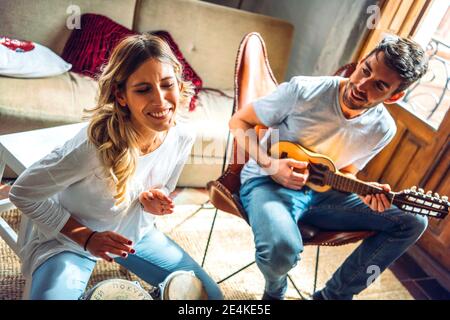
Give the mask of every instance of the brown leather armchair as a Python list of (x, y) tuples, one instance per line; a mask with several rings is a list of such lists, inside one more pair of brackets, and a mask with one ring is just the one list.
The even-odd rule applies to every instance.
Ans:
[[(240, 45), (237, 56), (235, 71), (235, 91), (233, 113), (240, 108), (262, 96), (266, 95), (275, 90), (278, 85), (269, 65), (265, 44), (261, 36), (256, 32), (245, 35)], [(218, 209), (248, 220), (246, 213), (242, 207), (239, 199), (240, 179), (240, 173), (244, 165), (242, 159), (248, 160), (248, 154), (239, 154), (243, 152), (237, 145), (233, 138), (232, 155), (227, 168), (218, 179), (207, 184), (210, 202), (217, 208), (211, 229), (211, 234)], [(370, 236), (374, 233), (367, 231), (351, 231), (345, 232), (341, 231), (321, 230), (311, 225), (300, 224), (299, 226), (305, 245), (317, 245), (316, 266), (313, 292), (316, 288), (319, 252), (320, 246), (337, 246), (355, 242)], [(355, 64), (349, 64), (339, 69), (335, 74), (347, 77), (355, 70)], [(252, 263), (223, 279), (219, 283), (225, 280), (254, 263)], [(209, 243), (209, 237), (202, 264), (204, 263)], [(303, 297), (291, 279), (290, 279), (299, 294)], [(256, 127), (257, 131), (262, 128)]]

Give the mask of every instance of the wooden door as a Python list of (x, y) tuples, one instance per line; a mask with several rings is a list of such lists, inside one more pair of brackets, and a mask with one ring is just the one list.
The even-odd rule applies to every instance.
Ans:
[[(387, 107), (397, 124), (397, 134), (393, 140), (378, 156), (373, 159), (359, 175), (361, 179), (369, 181), (378, 181), (390, 184), (395, 192), (415, 185), (426, 190), (432, 190), (442, 195), (450, 195), (450, 180), (449, 175), (450, 161), (450, 112), (446, 114), (438, 129), (432, 127), (399, 105), (388, 105)], [(434, 277), (444, 286), (450, 290), (450, 216), (443, 220), (430, 219), (428, 228), (420, 240), (408, 252), (428, 274)], [(432, 1), (428, 0), (386, 0), (384, 4), (378, 28), (372, 32), (361, 50), (360, 58), (366, 55), (379, 41), (383, 32), (387, 32), (405, 36), (412, 35), (421, 18), (425, 15)]]
[[(450, 178), (449, 174), (450, 162), (450, 113), (447, 114), (439, 129), (435, 130), (413, 115), (408, 111), (397, 105), (392, 105), (387, 107), (397, 122), (397, 134), (393, 140), (378, 156), (373, 159), (359, 175), (361, 179), (369, 181), (378, 181), (390, 184), (394, 190), (398, 191), (415, 185), (426, 190), (432, 190), (442, 195), (450, 195)], [(450, 217), (443, 220), (430, 219), (428, 229), (420, 240), (409, 252), (427, 273), (433, 276), (446, 287), (450, 289)]]

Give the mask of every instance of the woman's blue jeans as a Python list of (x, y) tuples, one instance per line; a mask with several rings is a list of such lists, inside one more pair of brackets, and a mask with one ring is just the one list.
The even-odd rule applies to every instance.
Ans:
[(326, 299), (351, 299), (373, 282), (375, 272), (381, 273), (419, 239), (427, 227), (427, 217), (406, 213), (394, 206), (382, 213), (374, 211), (364, 204), (357, 195), (332, 190), (322, 193), (316, 192), (305, 186), (302, 190), (298, 191), (285, 188), (266, 176), (251, 179), (245, 182), (240, 191), (240, 197), (253, 231), (256, 250), (256, 262), (266, 281), (265, 290), (268, 295), (274, 298), (283, 299), (287, 286), (287, 272), (296, 265), (303, 250), (302, 236), (297, 224), (299, 221), (322, 229), (355, 231), (360, 230), (372, 230), (378, 233), (364, 240), (335, 272), (322, 291)]
[[(169, 274), (177, 270), (193, 271), (202, 282), (208, 295), (208, 299), (217, 300), (223, 299), (222, 293), (213, 279), (181, 248), (173, 241), (155, 228), (134, 246), (136, 254), (129, 254), (127, 258), (115, 258), (115, 261), (129, 270), (151, 285), (156, 286), (164, 281)], [(37, 300), (74, 300), (79, 299), (85, 290), (92, 272), (95, 266), (95, 261), (72, 252), (67, 251), (56, 255), (50, 258), (37, 268), (33, 274), (30, 295), (30, 299)]]

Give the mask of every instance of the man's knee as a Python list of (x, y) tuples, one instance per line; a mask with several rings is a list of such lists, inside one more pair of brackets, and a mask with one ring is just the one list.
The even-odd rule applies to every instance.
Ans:
[(277, 239), (272, 240), (269, 245), (264, 246), (257, 249), (257, 256), (258, 262), (263, 264), (267, 267), (271, 269), (275, 273), (281, 275), (286, 273), (296, 265), (300, 257), (299, 256), (303, 250), (303, 246), (301, 240), (295, 241), (286, 237), (282, 237)]
[(412, 215), (413, 218), (412, 218), (410, 223), (409, 224), (412, 234), (412, 236), (417, 238), (418, 240), (427, 228), (428, 224), (428, 219), (426, 216), (418, 215)]
[(405, 214), (405, 213), (399, 210), (402, 217), (401, 221), (399, 225), (400, 230), (404, 233), (406, 237), (412, 239), (410, 240), (416, 241), (419, 239), (426, 229), (428, 225), (428, 218), (422, 215), (408, 214), (410, 213)]

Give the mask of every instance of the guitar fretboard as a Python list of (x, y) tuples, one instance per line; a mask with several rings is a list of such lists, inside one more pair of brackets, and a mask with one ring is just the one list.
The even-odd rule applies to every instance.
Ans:
[(382, 189), (361, 181), (356, 180), (330, 171), (327, 171), (325, 178), (325, 183), (335, 189), (340, 191), (347, 192), (355, 193), (363, 196), (369, 194), (377, 194), (381, 193), (385, 194), (390, 198), (392, 194), (386, 192)]

